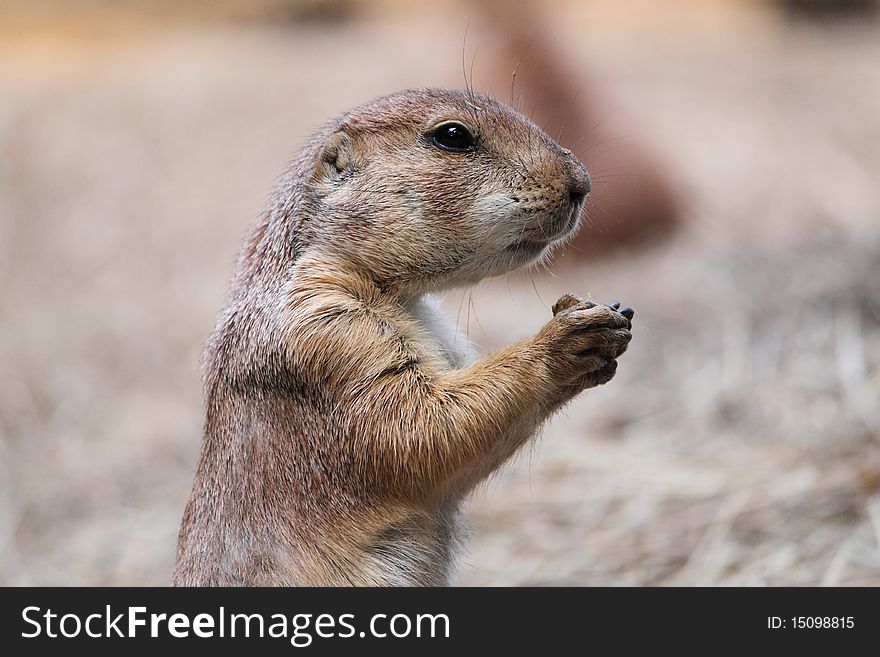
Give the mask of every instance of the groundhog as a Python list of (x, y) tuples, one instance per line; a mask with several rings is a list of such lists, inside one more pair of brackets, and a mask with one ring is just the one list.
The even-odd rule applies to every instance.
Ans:
[(459, 507), (470, 491), (512, 456), (555, 410), (584, 390), (610, 381), (631, 338), (632, 309), (597, 304), (569, 295), (560, 299), (546, 325), (533, 337), (468, 363), (467, 345), (430, 295), (538, 262), (575, 232), (591, 182), (584, 166), (523, 115), (489, 97), (465, 91), (418, 88), (371, 101), (334, 120), (311, 139), (287, 171), (243, 247), (229, 299), (206, 346), (204, 373), (206, 415), (202, 448), (180, 532), (174, 582), (178, 585), (448, 585), (459, 543)]

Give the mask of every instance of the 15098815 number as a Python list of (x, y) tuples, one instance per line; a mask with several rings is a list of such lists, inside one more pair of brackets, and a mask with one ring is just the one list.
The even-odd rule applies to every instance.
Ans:
[(847, 617), (806, 616), (796, 616), (789, 619), (791, 628), (796, 629), (852, 629), (854, 626), (854, 617)]

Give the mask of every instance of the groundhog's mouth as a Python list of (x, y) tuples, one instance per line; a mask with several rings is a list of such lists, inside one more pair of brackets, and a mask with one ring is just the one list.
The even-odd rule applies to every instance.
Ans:
[(578, 215), (575, 214), (565, 227), (563, 231), (550, 237), (541, 236), (539, 237), (532, 236), (521, 239), (507, 247), (508, 251), (514, 252), (518, 254), (527, 254), (536, 255), (551, 245), (566, 238), (577, 225)]
[[(520, 239), (507, 247), (507, 251), (530, 258), (535, 257), (550, 246), (565, 239), (577, 228), (583, 204), (576, 204), (568, 210), (567, 215), (550, 217), (550, 221), (542, 222), (543, 228), (530, 230), (528, 236), (524, 236)], [(564, 222), (563, 226), (559, 226), (560, 222)], [(546, 232), (553, 233), (548, 236)]]
[(507, 250), (518, 254), (531, 255), (536, 255), (546, 248), (553, 240), (543, 240), (525, 239), (517, 242), (507, 247)]

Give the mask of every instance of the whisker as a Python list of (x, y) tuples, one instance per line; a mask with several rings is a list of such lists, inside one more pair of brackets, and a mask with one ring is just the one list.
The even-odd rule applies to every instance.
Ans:
[(588, 128), (584, 133), (570, 148), (573, 149), (582, 142), (585, 138), (589, 136), (613, 116), (613, 110), (608, 110), (602, 118)]
[(530, 275), (530, 282), (533, 290), (540, 303), (546, 308), (550, 309), (549, 308), (548, 304), (544, 301), (539, 292), (535, 283), (533, 275)]
[[(586, 147), (586, 149), (582, 152), (587, 153), (600, 146), (613, 143), (620, 142), (624, 140), (630, 138), (626, 135), (620, 135), (615, 137), (611, 137), (601, 140)], [(633, 145), (631, 142), (627, 144), (631, 146)]]
[[(604, 204), (609, 203), (619, 207), (627, 208), (632, 207), (631, 202), (624, 201), (617, 199), (613, 199), (608, 197), (594, 196), (593, 197), (594, 200), (599, 201)], [(599, 205), (595, 203), (590, 203), (591, 207), (594, 207), (600, 210), (604, 211), (604, 209)]]
[(471, 293), (468, 289), (468, 296), (469, 300), (467, 308), (466, 332), (466, 336), (467, 346), (466, 345), (467, 353), (467, 357), (470, 361), (470, 344), (469, 329), (471, 302)]
[(519, 68), (523, 60), (523, 54), (518, 60), (513, 70), (511, 78), (510, 97), (509, 103), (512, 107), (514, 104), (514, 96), (516, 79)]
[[(589, 207), (596, 210), (601, 211), (604, 215), (609, 215), (608, 211), (594, 203), (589, 203)], [(585, 216), (589, 216), (587, 213)]]
[(477, 314), (475, 306), (473, 304), (472, 298), (472, 294), (469, 294), (469, 304), (473, 309), (474, 317), (476, 321), (478, 326), (485, 336), (487, 333), (485, 329), (481, 323)]
[[(571, 115), (573, 107), (569, 106), (563, 119), (556, 139), (557, 143), (561, 143), (564, 130)], [(572, 105), (574, 105), (578, 102), (581, 93), (581, 89), (579, 87), (575, 92), (574, 98), (572, 100)]]
[(455, 333), (453, 339), (453, 351), (457, 350), (456, 349), (458, 337), (460, 333), (460, 319), (464, 298), (464, 290), (462, 290), (461, 293), (460, 303), (458, 309), (456, 317)]

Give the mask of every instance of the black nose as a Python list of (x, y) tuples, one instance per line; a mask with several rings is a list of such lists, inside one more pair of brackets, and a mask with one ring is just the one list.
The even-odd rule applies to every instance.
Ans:
[(576, 204), (582, 202), (591, 190), (591, 180), (589, 175), (585, 170), (582, 175), (577, 176), (571, 181), (569, 189), (569, 197), (572, 204)]

